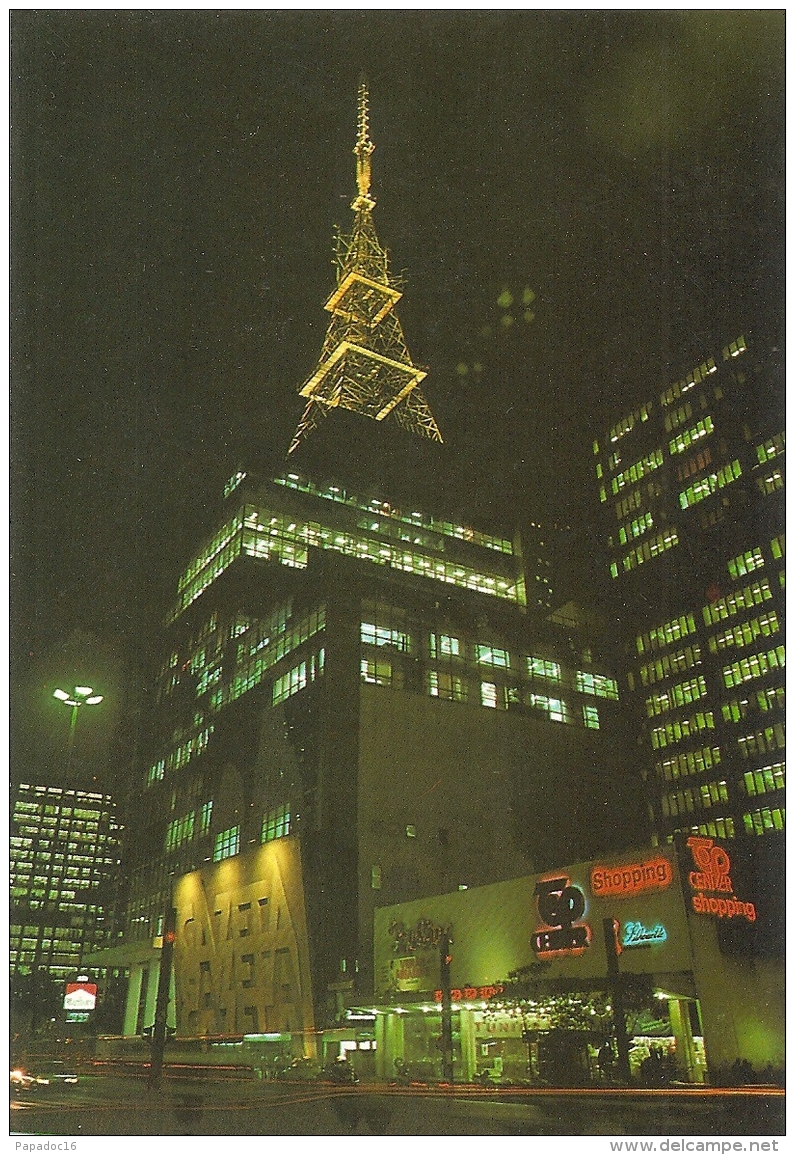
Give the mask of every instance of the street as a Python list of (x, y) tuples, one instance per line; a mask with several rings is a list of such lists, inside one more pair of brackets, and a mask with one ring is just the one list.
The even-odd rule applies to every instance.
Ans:
[(126, 1076), (97, 1074), (83, 1076), (76, 1087), (11, 1097), (11, 1135), (63, 1136), (270, 1135), (431, 1135), (772, 1136), (785, 1134), (785, 1101), (783, 1092), (767, 1088), (734, 1090), (600, 1090), (568, 1091), (485, 1088), (365, 1085), (341, 1087), (319, 1082), (263, 1082), (202, 1074), (182, 1078), (167, 1070), (160, 1091), (149, 1091), (141, 1068)]

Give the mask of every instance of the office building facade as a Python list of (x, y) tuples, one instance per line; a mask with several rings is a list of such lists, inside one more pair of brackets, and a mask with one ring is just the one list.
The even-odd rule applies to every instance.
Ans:
[(624, 656), (629, 700), (635, 704), (651, 818), (659, 840), (668, 841), (680, 831), (727, 839), (776, 835), (784, 827), (785, 745), (784, 682), (785, 570), (783, 373), (778, 349), (749, 332), (714, 350), (682, 377), (621, 418), (593, 446), (595, 471), (604, 517), (611, 579), (625, 644)]

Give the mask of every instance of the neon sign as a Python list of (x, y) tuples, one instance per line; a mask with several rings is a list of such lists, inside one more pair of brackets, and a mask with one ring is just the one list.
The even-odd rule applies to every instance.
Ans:
[[(467, 1000), (487, 1000), (496, 995), (503, 993), (504, 989), (503, 985), (499, 984), (476, 987), (454, 988), (450, 992), (452, 1002), (461, 1002)], [(434, 990), (434, 997), (435, 1001), (441, 1003), (443, 995), (442, 990)]]
[(697, 914), (716, 915), (721, 918), (743, 917), (753, 923), (756, 919), (755, 904), (737, 899), (730, 876), (731, 860), (725, 849), (715, 845), (713, 839), (699, 836), (691, 836), (686, 842), (691, 851), (696, 869), (688, 873), (689, 884), (696, 893), (691, 898), (692, 907)]
[(640, 892), (664, 889), (670, 885), (673, 879), (673, 871), (669, 861), (661, 857), (645, 862), (613, 866), (596, 866), (591, 870), (590, 881), (592, 893), (597, 897), (607, 896), (619, 898), (633, 895)]
[(572, 884), (567, 876), (560, 876), (540, 881), (535, 886), (536, 905), (543, 923), (531, 937), (531, 944), (536, 955), (541, 958), (564, 954), (569, 955), (581, 955), (590, 944), (591, 938), (590, 924), (577, 922), (585, 912), (585, 896), (580, 888)]
[(622, 948), (626, 949), (640, 947), (645, 947), (663, 943), (667, 940), (667, 932), (664, 926), (659, 923), (652, 927), (647, 927), (639, 921), (629, 921), (624, 926), (621, 939)]

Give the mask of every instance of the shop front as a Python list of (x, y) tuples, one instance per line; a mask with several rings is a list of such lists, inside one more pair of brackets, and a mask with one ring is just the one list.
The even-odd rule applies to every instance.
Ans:
[(619, 1084), (631, 1080), (646, 1084), (722, 1082), (733, 1065), (743, 1061), (759, 1071), (783, 1069), (783, 961), (759, 949), (754, 934), (758, 906), (744, 879), (733, 879), (731, 848), (694, 836), (677, 847), (651, 847), (621, 856), (376, 910), (374, 947), (375, 997), (371, 1006), (355, 1011), (374, 1017), (374, 1066), (377, 1077), (439, 1082), (452, 1067), (455, 1081), (541, 1085)]

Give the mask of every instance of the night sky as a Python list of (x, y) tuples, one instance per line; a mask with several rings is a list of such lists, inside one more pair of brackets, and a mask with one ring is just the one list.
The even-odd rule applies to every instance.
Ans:
[[(111, 661), (144, 665), (180, 564), (204, 533), (220, 487), (251, 438), (270, 454), (285, 454), (304, 403), (296, 391), (316, 364), (328, 318), (322, 306), (333, 284), (332, 231), (352, 222), (357, 83), (363, 71), (370, 85), (376, 229), (407, 284), (398, 311), (413, 360), (430, 370), (423, 389), (461, 474), (447, 479), (482, 516), (507, 510), (576, 521), (585, 505), (592, 435), (688, 363), (759, 318), (780, 322), (783, 297), (784, 11), (233, 11), (19, 11), (11, 12), (12, 84), (12, 675), (22, 698), (40, 693), (52, 652), (77, 629), (95, 638)], [(533, 319), (503, 328), (497, 298), (531, 289)]]

